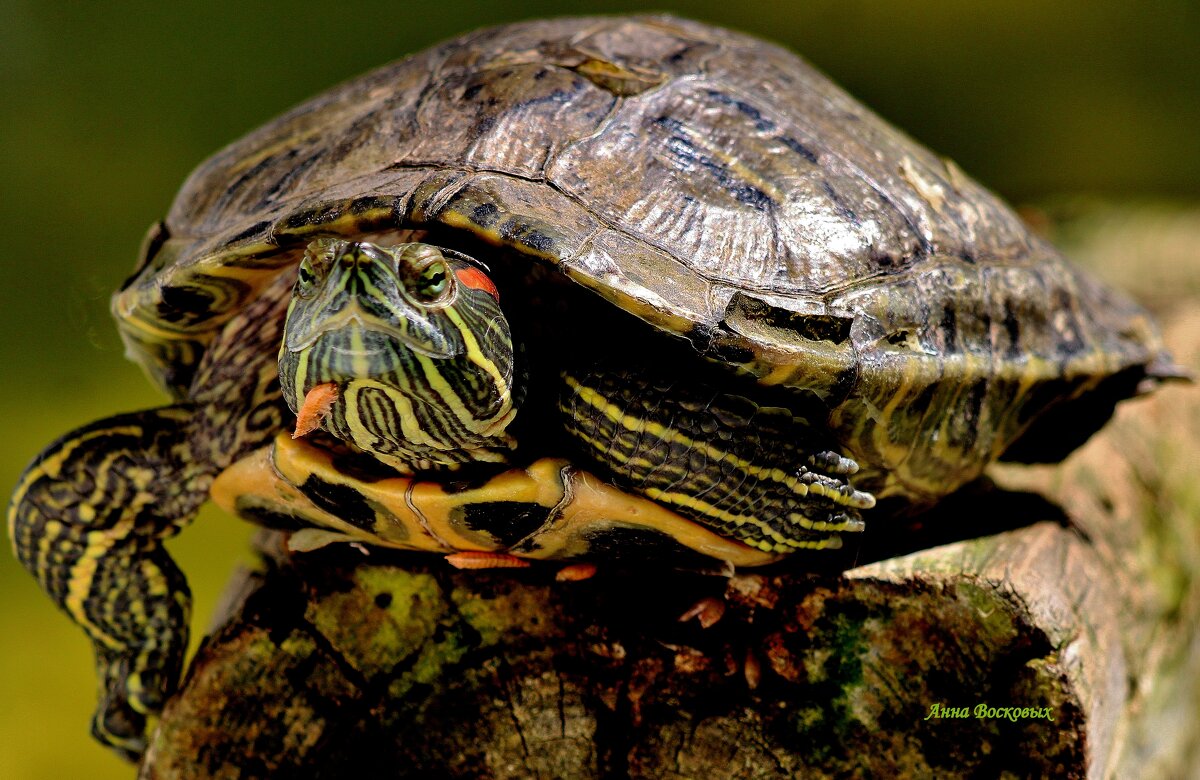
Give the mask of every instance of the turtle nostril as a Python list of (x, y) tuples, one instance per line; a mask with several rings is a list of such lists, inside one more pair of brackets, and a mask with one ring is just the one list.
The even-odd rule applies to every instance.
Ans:
[(381, 252), (375, 245), (365, 242), (357, 241), (353, 242), (347, 242), (337, 256), (338, 261), (343, 267), (354, 268), (365, 268), (374, 264), (381, 258)]

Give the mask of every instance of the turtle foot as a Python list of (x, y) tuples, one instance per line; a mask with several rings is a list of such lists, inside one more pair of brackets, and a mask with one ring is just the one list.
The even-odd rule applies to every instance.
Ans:
[(137, 761), (147, 748), (145, 734), (147, 719), (145, 711), (140, 711), (132, 705), (128, 693), (124, 668), (128, 666), (125, 659), (109, 661), (98, 660), (99, 673), (102, 687), (101, 696), (91, 722), (91, 733), (96, 740), (112, 749), (128, 761)]
[(91, 731), (95, 739), (111, 748), (127, 760), (137, 761), (148, 746), (145, 734), (148, 718), (161, 712), (175, 685), (179, 673), (178, 664), (174, 670), (148, 668), (147, 664), (155, 662), (157, 654), (145, 652), (118, 654), (97, 647), (97, 671), (101, 687), (100, 698), (92, 720)]

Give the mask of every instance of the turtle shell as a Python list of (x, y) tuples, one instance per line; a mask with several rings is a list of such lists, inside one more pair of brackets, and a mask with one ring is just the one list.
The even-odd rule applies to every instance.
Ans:
[[(687, 337), (701, 354), (736, 366), (764, 383), (815, 392), (830, 411), (830, 426), (866, 469), (863, 481), (881, 495), (936, 496), (971, 477), (1019, 438), (1048, 407), (1072, 408), (1056, 428), (1086, 417), (1094, 429), (1161, 354), (1159, 337), (1142, 309), (1072, 267), (1024, 226), (1009, 208), (954, 166), (895, 130), (795, 55), (752, 37), (686, 20), (654, 16), (564, 19), (516, 24), (471, 33), (345, 83), (301, 105), (215, 155), (191, 175), (164, 221), (150, 232), (139, 268), (114, 298), (114, 309), (129, 351), (162, 387), (183, 396), (205, 345), (220, 326), (298, 258), (298, 251), (316, 235), (360, 235), (407, 228), (453, 231), (522, 253), (662, 330)], [(1102, 386), (1102, 409), (1081, 415), (1072, 401)]]

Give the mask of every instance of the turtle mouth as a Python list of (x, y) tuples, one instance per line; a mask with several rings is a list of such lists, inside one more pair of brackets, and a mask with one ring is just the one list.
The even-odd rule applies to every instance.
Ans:
[(354, 307), (350, 307), (287, 340), (286, 350), (296, 353), (314, 349), (336, 356), (391, 363), (399, 359), (400, 353), (409, 351), (434, 359), (442, 360), (455, 357), (457, 353), (452, 344), (421, 338), (420, 330), (414, 333), (410, 322), (402, 322), (396, 325), (381, 322)]

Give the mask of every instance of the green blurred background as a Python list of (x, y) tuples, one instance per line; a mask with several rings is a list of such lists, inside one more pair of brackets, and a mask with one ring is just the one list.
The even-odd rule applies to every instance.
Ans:
[[(808, 2), (528, 2), (461, 0), (440, 3), (362, 2), (340, 8), (310, 0), (276, 4), (239, 0), (198, 4), (135, 2), (70, 3), (0, 0), (0, 229), (4, 283), (0, 287), (0, 405), (7, 437), (0, 454), (0, 492), (6, 493), (29, 458), (54, 437), (93, 418), (162, 402), (132, 365), (125, 363), (108, 314), (108, 294), (127, 274), (146, 226), (161, 216), (185, 175), (208, 154), (295, 103), (343, 79), (442, 39), (483, 25), (552, 14), (663, 9), (750, 31), (780, 41), (808, 57), (864, 102), (1016, 203), (1045, 203), (1060, 195), (1088, 194), (1117, 199), (1194, 202), (1200, 194), (1200, 6), (1190, 0), (1115, 3), (1084, 0), (994, 2), (819, 0)], [(133, 770), (91, 743), (85, 732), (94, 694), (89, 649), (81, 634), (56, 612), (5, 549), (0, 555), (0, 778), (129, 777)], [(211, 510), (173, 546), (196, 591), (196, 630), (201, 633), (231, 567), (246, 556), (247, 526)]]

